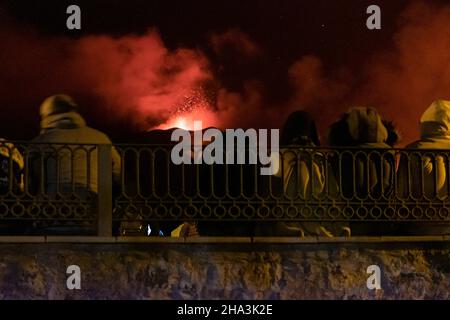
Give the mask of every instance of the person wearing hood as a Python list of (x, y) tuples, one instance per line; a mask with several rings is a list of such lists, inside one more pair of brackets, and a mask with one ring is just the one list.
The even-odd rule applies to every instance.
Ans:
[[(313, 154), (309, 153), (309, 159), (299, 159), (297, 150), (288, 148), (290, 146), (295, 146), (296, 148), (319, 147), (320, 145), (315, 123), (310, 114), (304, 111), (294, 111), (287, 119), (281, 134), (280, 145), (286, 147), (281, 150), (282, 161), (278, 172), (274, 175), (282, 177), (284, 192), (293, 195), (297, 192), (302, 199), (316, 197), (323, 191), (324, 185), (324, 174), (323, 170), (318, 163), (312, 161)], [(308, 167), (311, 167), (312, 173), (310, 171)], [(311, 162), (311, 166), (307, 165)]]
[(24, 159), (22, 154), (19, 150), (13, 143), (9, 142), (2, 138), (0, 138), (0, 194), (5, 195), (9, 193), (15, 194), (20, 193), (24, 191), (23, 179)]
[[(341, 200), (348, 203), (358, 203), (353, 209), (353, 219), (359, 218), (356, 214), (362, 210), (370, 212), (371, 208), (367, 206), (368, 202), (379, 200), (384, 200), (392, 194), (395, 166), (395, 158), (393, 152), (385, 150), (392, 147), (386, 143), (388, 136), (388, 131), (376, 109), (369, 107), (354, 107), (347, 112), (335, 123), (331, 127), (329, 133), (329, 141), (332, 146), (343, 147), (355, 147), (355, 150), (338, 150), (339, 155), (332, 162), (334, 171), (339, 187)], [(384, 234), (392, 232), (390, 225), (367, 223), (351, 223), (352, 235), (369, 235)]]
[[(449, 186), (448, 167), (449, 159), (446, 150), (450, 150), (450, 101), (438, 100), (432, 103), (425, 111), (420, 119), (420, 133), (421, 139), (410, 144), (405, 149), (412, 149), (408, 154), (402, 152), (398, 172), (398, 194), (404, 201), (421, 202), (432, 202), (438, 205), (442, 206), (448, 198), (449, 192)], [(427, 222), (425, 223), (407, 223), (401, 231), (407, 234), (422, 235), (450, 234), (450, 225), (447, 223), (441, 223)], [(427, 210), (429, 203), (426, 207), (420, 208), (423, 212)], [(430, 150), (428, 151), (414, 152), (413, 150), (422, 150)], [(439, 151), (432, 152), (433, 149), (438, 149)]]
[[(324, 154), (314, 149), (315, 147), (319, 147), (320, 143), (315, 122), (310, 114), (304, 111), (295, 111), (289, 115), (282, 130), (280, 142), (281, 146), (279, 159), (273, 159), (280, 162), (279, 169), (275, 176), (281, 180), (277, 184), (280, 190), (277, 196), (288, 201), (292, 201), (292, 205), (297, 206), (300, 213), (303, 205), (309, 205), (314, 209), (314, 202), (316, 202), (325, 195), (326, 167)], [(343, 234), (341, 229), (337, 232), (334, 224), (326, 222), (300, 222), (290, 223), (278, 222), (274, 224), (259, 224), (259, 231), (257, 235), (264, 234), (263, 230), (265, 229), (265, 233), (276, 236), (319, 236), (330, 237)], [(276, 189), (272, 183), (272, 190)]]
[[(0, 137), (0, 196), (2, 197), (2, 201), (8, 205), (13, 205), (17, 201), (17, 197), (23, 194), (24, 188), (23, 180), (24, 162), (24, 158), (21, 152), (22, 148), (14, 145), (14, 144)], [(15, 235), (22, 234), (27, 230), (28, 226), (27, 222), (20, 218), (16, 220), (10, 219), (0, 219), (0, 235)], [(12, 215), (12, 219), (15, 215), (11, 209)]]
[[(32, 140), (36, 159), (42, 159), (42, 152), (45, 156), (45, 163), (34, 161), (34, 175), (45, 182), (39, 184), (46, 189), (38, 192), (50, 197), (60, 194), (70, 196), (75, 194), (80, 198), (85, 200), (98, 193), (97, 150), (88, 151), (91, 146), (77, 146), (83, 144), (89, 145), (112, 144), (108, 136), (103, 133), (88, 126), (78, 111), (78, 106), (71, 97), (63, 94), (59, 94), (46, 98), (40, 107), (41, 127), (40, 135)], [(113, 183), (120, 181), (121, 159), (114, 146), (111, 151)], [(39, 176), (41, 172), (45, 172), (43, 177)], [(64, 147), (59, 144), (70, 145)]]

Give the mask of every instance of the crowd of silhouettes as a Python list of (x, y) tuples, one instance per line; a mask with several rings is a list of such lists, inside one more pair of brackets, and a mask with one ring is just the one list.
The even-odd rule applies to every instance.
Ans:
[[(384, 219), (375, 220), (389, 210), (413, 204), (409, 210), (422, 210), (419, 203), (423, 200), (436, 201), (438, 208), (444, 207), (449, 193), (449, 161), (444, 152), (450, 149), (450, 101), (439, 100), (432, 103), (425, 111), (420, 119), (420, 139), (404, 149), (437, 149), (437, 154), (428, 152), (411, 156), (406, 152), (398, 154), (392, 149), (400, 142), (400, 135), (392, 122), (382, 118), (376, 109), (371, 107), (352, 107), (330, 126), (328, 133), (328, 146), (322, 147), (314, 118), (307, 112), (299, 110), (289, 115), (281, 131), (279, 159), (280, 163), (278, 172), (263, 183), (259, 183), (251, 174), (254, 170), (244, 170), (244, 176), (233, 176), (233, 169), (216, 166), (214, 170), (205, 169), (205, 165), (196, 166), (197, 173), (205, 176), (198, 182), (194, 174), (190, 177), (176, 178), (170, 184), (187, 193), (192, 192), (192, 201), (202, 193), (207, 194), (214, 188), (216, 194), (236, 191), (236, 195), (257, 189), (262, 194), (271, 188), (285, 200), (281, 206), (283, 210), (295, 210), (302, 213), (306, 207), (313, 213), (311, 221), (281, 221), (221, 222), (199, 223), (200, 235), (304, 236), (331, 237), (335, 236), (401, 234), (449, 234), (450, 224), (445, 222), (391, 221)], [(59, 94), (46, 99), (40, 107), (41, 131), (26, 150), (16, 147), (10, 142), (0, 141), (0, 191), (3, 196), (2, 200), (9, 205), (7, 196), (25, 194), (38, 197), (45, 195), (46, 200), (68, 201), (75, 199), (89, 203), (88, 214), (95, 214), (99, 186), (98, 182), (97, 145), (111, 145), (111, 157), (113, 189), (120, 188), (125, 176), (122, 170), (131, 170), (110, 140), (105, 134), (88, 126), (78, 111), (77, 104), (70, 96)], [(51, 234), (65, 232), (59, 224), (53, 224), (51, 218), (27, 225), (19, 220), (4, 224), (1, 230)], [(171, 235), (182, 236), (198, 234), (196, 222), (155, 223), (146, 221), (157, 227), (157, 235)], [(160, 165), (166, 169), (149, 171), (148, 161), (141, 172), (156, 176), (160, 174), (155, 185), (162, 184), (164, 188), (168, 188), (169, 183), (161, 173), (165, 170), (186, 174), (169, 163), (171, 159), (162, 157), (153, 167)], [(322, 221), (314, 213), (324, 202), (329, 204), (328, 213), (335, 212), (334, 221), (327, 219)], [(95, 234), (96, 227), (89, 227), (69, 225), (68, 229), (75, 234)], [(142, 180), (140, 194), (151, 194), (151, 184)], [(224, 186), (224, 174), (231, 174), (227, 181), (236, 181), (228, 191)], [(210, 172), (215, 172), (215, 182), (209, 184), (202, 181), (212, 181)], [(92, 145), (93, 149), (76, 147), (81, 144)], [(349, 215), (354, 218), (365, 214), (365, 219), (346, 219)], [(191, 180), (189, 187), (180, 184)], [(273, 209), (270, 204), (265, 203), (269, 210)], [(231, 208), (222, 205), (225, 211)]]

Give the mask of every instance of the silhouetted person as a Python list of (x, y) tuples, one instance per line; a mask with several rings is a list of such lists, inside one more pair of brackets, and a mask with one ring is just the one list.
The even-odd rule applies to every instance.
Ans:
[(24, 160), (22, 154), (15, 145), (0, 138), (0, 201), (10, 209), (10, 213), (5, 218), (0, 220), (0, 234), (4, 235), (9, 234), (22, 234), (26, 229), (27, 225), (22, 219), (15, 220), (15, 213), (12, 208), (13, 204), (17, 201), (17, 197), (21, 195), (23, 191), (23, 178)]
[[(40, 194), (47, 196), (51, 199), (57, 199), (61, 197), (66, 200), (75, 198), (82, 202), (89, 201), (91, 214), (95, 205), (96, 197), (99, 188), (98, 183), (98, 165), (97, 158), (98, 154), (96, 145), (103, 144), (111, 144), (111, 140), (103, 133), (87, 126), (85, 121), (78, 111), (77, 105), (72, 98), (66, 95), (60, 94), (47, 98), (40, 107), (41, 125), (41, 132), (32, 142), (37, 144), (33, 146), (35, 160), (34, 164), (35, 174), (42, 181), (38, 184), (44, 187), (44, 190), (39, 190)], [(113, 146), (111, 153), (113, 182), (118, 182), (120, 178), (121, 162), (120, 156)], [(39, 175), (44, 171), (44, 176)], [(89, 144), (84, 146), (79, 144)]]
[[(450, 150), (450, 101), (437, 100), (428, 107), (421, 117), (420, 122), (420, 129), (421, 139), (407, 146), (406, 149), (428, 149), (429, 151), (402, 153), (398, 171), (398, 194), (403, 200), (415, 203), (418, 203), (423, 215), (429, 208), (431, 202), (437, 213), (441, 207), (445, 205), (449, 195), (449, 185), (448, 168), (449, 160), (446, 151)], [(427, 235), (446, 234), (450, 234), (450, 224), (447, 222), (419, 222), (405, 224), (402, 232), (408, 234)], [(431, 151), (434, 149), (438, 149), (443, 151)], [(425, 204), (420, 207), (420, 202)], [(411, 213), (413, 208), (408, 208)]]
[[(317, 219), (316, 212), (319, 200), (326, 196), (327, 167), (325, 159), (325, 154), (315, 149), (320, 143), (315, 123), (310, 114), (304, 111), (295, 111), (289, 115), (282, 130), (280, 142), (281, 146), (280, 153), (280, 165), (276, 176), (281, 178), (281, 186), (282, 192), (277, 192), (279, 197), (292, 202), (290, 206), (286, 206), (284, 210), (293, 210), (292, 206), (295, 206), (300, 218), (305, 206), (309, 206), (312, 211), (311, 218)], [(262, 222), (257, 233), (280, 236), (325, 236), (329, 237), (342, 234), (341, 224), (325, 222), (299, 222), (290, 223), (280, 222), (267, 224)], [(329, 178), (327, 183), (332, 183)]]
[(23, 177), (24, 161), (23, 157), (21, 153), (15, 145), (0, 138), (0, 195), (4, 195), (8, 193), (13, 194), (23, 191)]
[[(381, 118), (376, 109), (368, 107), (356, 107), (343, 114), (341, 118), (330, 127), (329, 139), (331, 146), (346, 147), (356, 147), (356, 149), (348, 149), (339, 150), (340, 155), (335, 157), (333, 164), (334, 173), (339, 184), (340, 194), (347, 210), (346, 214), (351, 215), (353, 219), (363, 218), (371, 220), (370, 212), (374, 213), (374, 217), (379, 216), (383, 217), (384, 208), (380, 206), (375, 209), (375, 203), (385, 201), (392, 194), (395, 166), (395, 158), (393, 153), (388, 150), (391, 146), (386, 143), (388, 136), (388, 131), (382, 122)], [(357, 235), (386, 234), (392, 232), (391, 225), (381, 224), (376, 224), (372, 222), (366, 223), (352, 223), (352, 234)], [(376, 213), (370, 210), (377, 210)]]

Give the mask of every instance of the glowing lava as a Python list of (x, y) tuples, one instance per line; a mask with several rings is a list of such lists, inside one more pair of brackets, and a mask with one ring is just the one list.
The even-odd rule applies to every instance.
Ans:
[(189, 127), (187, 123), (185, 118), (183, 117), (177, 117), (179, 118), (175, 119), (174, 124), (175, 127), (187, 130), (189, 130)]
[(166, 122), (152, 129), (159, 129), (164, 130), (174, 128), (179, 128), (187, 130), (194, 130), (194, 121), (202, 121), (204, 128), (218, 126), (219, 122), (215, 113), (210, 110), (202, 109), (197, 109), (190, 112), (182, 113), (178, 113), (173, 116)]

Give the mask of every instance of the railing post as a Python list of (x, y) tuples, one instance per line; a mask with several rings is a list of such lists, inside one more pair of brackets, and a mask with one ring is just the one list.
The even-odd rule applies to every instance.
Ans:
[(98, 145), (98, 161), (97, 165), (98, 177), (98, 236), (107, 237), (112, 237), (112, 173), (112, 161), (111, 152), (112, 146), (107, 144), (102, 145)]

